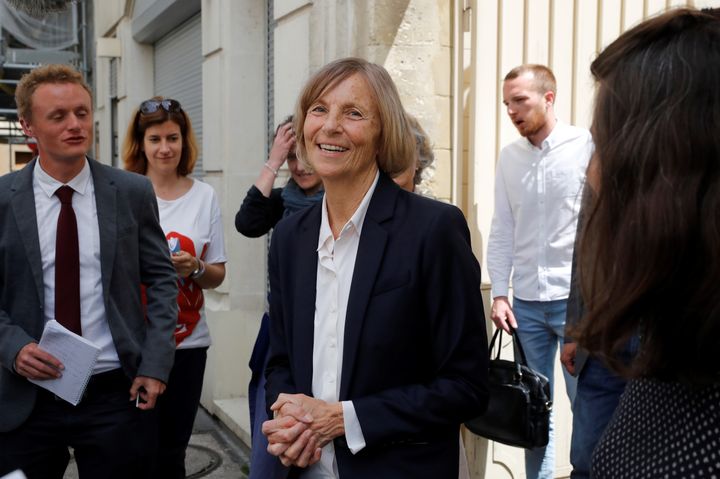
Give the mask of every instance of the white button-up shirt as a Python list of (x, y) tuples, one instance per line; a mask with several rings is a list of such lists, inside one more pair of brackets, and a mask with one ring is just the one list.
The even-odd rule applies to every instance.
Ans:
[[(339, 236), (335, 239), (329, 224), (326, 201), (324, 196), (322, 207), (322, 217), (317, 248), (318, 258), (314, 328), (312, 391), (315, 398), (328, 402), (335, 402), (339, 400), (344, 343), (345, 321), (350, 290), (362, 228), (368, 207), (379, 178), (378, 172), (374, 181), (351, 218), (343, 227)], [(352, 401), (342, 401), (346, 442), (352, 453), (356, 453), (365, 447), (364, 438)], [(334, 446), (331, 442), (323, 448), (320, 462), (309, 468), (301, 477), (313, 479), (338, 479), (339, 475), (335, 456)]]
[(542, 143), (540, 148), (535, 147), (525, 138), (521, 138), (502, 149), (497, 166), (495, 189), (495, 209), (488, 243), (487, 262), (493, 297), (508, 295), (511, 272), (515, 297), (530, 301), (548, 301), (568, 298), (573, 247), (586, 169), (594, 148), (589, 130), (557, 122), (551, 133)]
[[(93, 372), (95, 374), (119, 368), (120, 362), (108, 325), (103, 297), (99, 228), (93, 181), (89, 164), (86, 159), (85, 165), (79, 174), (66, 184), (73, 189), (72, 204), (77, 220), (80, 270), (80, 299), (82, 336), (98, 346), (101, 351)], [(42, 263), (44, 290), (44, 305), (45, 321), (55, 318), (55, 254), (57, 223), (61, 207), (59, 198), (53, 194), (63, 184), (44, 172), (37, 160), (33, 172), (33, 186)]]

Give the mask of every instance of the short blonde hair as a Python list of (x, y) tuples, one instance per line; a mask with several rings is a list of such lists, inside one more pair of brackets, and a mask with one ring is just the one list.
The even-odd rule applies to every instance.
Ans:
[(512, 80), (526, 73), (530, 73), (533, 75), (534, 79), (533, 83), (538, 92), (544, 95), (546, 92), (551, 91), (555, 96), (557, 93), (556, 79), (551, 69), (544, 65), (536, 64), (525, 64), (514, 68), (505, 76), (504, 81)]
[(81, 73), (70, 65), (64, 64), (50, 64), (33, 69), (24, 75), (19, 82), (15, 90), (15, 99), (19, 118), (27, 120), (31, 120), (32, 112), (32, 96), (40, 85), (50, 83), (70, 83), (82, 86), (88, 93), (92, 102), (92, 91), (85, 81)]
[[(167, 121), (172, 121), (180, 127), (182, 140), (182, 149), (180, 161), (177, 167), (177, 175), (184, 176), (191, 174), (197, 161), (198, 151), (197, 143), (188, 114), (180, 106), (178, 111), (168, 111), (161, 107), (151, 113), (142, 113), (139, 108), (135, 110), (124, 139), (122, 151), (123, 164), (126, 170), (145, 175), (147, 171), (148, 161), (143, 149), (145, 131), (151, 126), (161, 124)], [(160, 96), (155, 96), (150, 100), (162, 101), (167, 99)]]
[[(309, 79), (300, 94), (295, 113), (295, 130), (302, 133), (307, 111), (318, 98), (344, 80), (358, 73), (364, 78), (373, 94), (379, 115), (380, 134), (378, 141), (378, 168), (392, 177), (408, 168), (415, 163), (415, 141), (407, 115), (403, 107), (396, 87), (389, 74), (383, 67), (360, 58), (350, 58), (336, 60), (324, 66)], [(297, 139), (296, 154), (303, 164), (308, 165), (304, 135), (298, 134)]]

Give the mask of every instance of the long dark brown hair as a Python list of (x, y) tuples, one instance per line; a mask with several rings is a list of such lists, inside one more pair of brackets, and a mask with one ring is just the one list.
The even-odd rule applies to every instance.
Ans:
[[(611, 365), (630, 376), (647, 376), (695, 382), (716, 381), (720, 378), (720, 176), (720, 20), (718, 10), (702, 11), (680, 8), (651, 19), (624, 33), (598, 56), (590, 67), (598, 86), (592, 129), (596, 147), (594, 161), (587, 178), (596, 191), (582, 230), (579, 254), (580, 281), (587, 311), (575, 335), (581, 345), (604, 357)], [(629, 366), (619, 361), (619, 354), (631, 337), (640, 336), (640, 352)]]

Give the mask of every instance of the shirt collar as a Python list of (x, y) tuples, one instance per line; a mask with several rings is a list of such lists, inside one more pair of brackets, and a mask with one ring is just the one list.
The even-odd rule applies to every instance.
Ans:
[[(341, 231), (340, 236), (350, 229), (354, 229), (359, 237), (360, 236), (369, 204), (379, 179), (379, 171), (377, 171), (372, 184), (364, 196), (361, 202), (348, 222), (346, 223)], [(333, 237), (328, 218), (326, 201), (327, 196), (325, 195), (322, 201), (322, 216), (317, 251), (319, 251), (328, 244)]]
[(564, 141), (565, 124), (558, 119), (555, 126), (546, 139), (542, 143), (542, 149), (550, 148), (551, 149), (555, 147), (560, 143)]
[[(39, 158), (34, 167), (33, 174), (39, 185), (48, 197), (52, 197), (59, 187), (63, 186), (64, 184), (52, 177), (41, 168)], [(77, 193), (83, 195), (86, 193), (91, 176), (91, 171), (88, 162), (86, 158), (82, 170), (73, 178), (66, 185), (71, 187)]]
[(540, 148), (533, 145), (527, 137), (524, 138), (527, 148), (538, 151), (543, 151), (547, 149), (552, 149), (566, 140), (566, 124), (556, 119), (556, 123), (549, 135), (542, 142)]

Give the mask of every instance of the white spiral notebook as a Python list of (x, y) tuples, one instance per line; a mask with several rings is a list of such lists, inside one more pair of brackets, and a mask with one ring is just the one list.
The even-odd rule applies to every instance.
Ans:
[(80, 402), (95, 365), (100, 352), (100, 348), (85, 338), (74, 333), (62, 326), (55, 320), (50, 320), (45, 325), (43, 333), (39, 343), (40, 348), (56, 357), (64, 366), (61, 377), (56, 379), (40, 380), (28, 380), (52, 392), (57, 396), (74, 405)]

